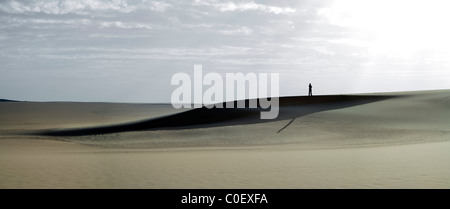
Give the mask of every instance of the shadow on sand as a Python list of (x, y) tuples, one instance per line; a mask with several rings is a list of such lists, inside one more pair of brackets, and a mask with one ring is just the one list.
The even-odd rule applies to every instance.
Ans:
[[(209, 109), (205, 107), (194, 109), (179, 113), (135, 122), (114, 125), (82, 128), (55, 130), (47, 130), (36, 133), (39, 135), (56, 136), (74, 136), (93, 135), (114, 133), (135, 131), (158, 130), (169, 130), (212, 127), (240, 125), (262, 123), (283, 120), (290, 120), (287, 124), (278, 131), (278, 133), (286, 128), (297, 118), (313, 113), (329, 110), (338, 109), (365, 104), (392, 98), (396, 96), (373, 96), (345, 95), (340, 95), (336, 96), (292, 97), (279, 97), (279, 114), (277, 118), (272, 120), (266, 120), (260, 119), (260, 112), (269, 110), (260, 108), (213, 108)], [(246, 107), (248, 107), (248, 100), (246, 100)]]

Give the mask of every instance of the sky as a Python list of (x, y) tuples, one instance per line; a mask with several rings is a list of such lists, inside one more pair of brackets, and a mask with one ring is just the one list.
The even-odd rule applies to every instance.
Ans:
[(314, 94), (319, 95), (442, 89), (450, 89), (450, 29), (448, 25), (450, 0), (309, 0), (291, 1), (281, 0), (267, 1), (170, 0), (160, 1), (138, 0), (34, 0), (24, 1), (0, 0), (0, 98), (31, 101), (131, 102), (162, 103), (170, 102), (171, 94), (178, 87), (171, 85), (171, 77), (178, 72), (193, 74), (194, 64), (202, 64), (204, 73), (279, 73), (280, 83), (280, 95), (307, 95), (309, 82), (313, 85)]

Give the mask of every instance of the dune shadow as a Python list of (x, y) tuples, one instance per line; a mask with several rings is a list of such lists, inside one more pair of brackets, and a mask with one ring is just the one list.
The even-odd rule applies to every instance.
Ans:
[[(106, 134), (135, 131), (162, 130), (172, 130), (229, 126), (252, 124), (270, 122), (284, 120), (291, 120), (288, 124), (280, 129), (278, 133), (287, 127), (297, 118), (310, 114), (323, 111), (343, 108), (365, 104), (379, 101), (395, 97), (396, 96), (370, 96), (348, 95), (340, 95), (336, 96), (293, 97), (279, 97), (279, 114), (276, 119), (268, 120), (260, 119), (260, 115), (261, 111), (268, 111), (267, 109), (257, 108), (248, 108), (249, 100), (245, 100), (246, 108), (210, 108), (204, 107), (190, 110), (183, 112), (145, 120), (128, 123), (104, 126), (56, 130), (47, 130), (38, 132), (37, 135), (56, 136), (76, 136)], [(226, 102), (223, 106), (226, 107)], [(234, 101), (236, 107), (236, 101)]]

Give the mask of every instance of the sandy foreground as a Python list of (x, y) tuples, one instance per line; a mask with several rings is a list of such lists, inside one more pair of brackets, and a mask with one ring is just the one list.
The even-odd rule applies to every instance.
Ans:
[[(450, 188), (450, 90), (434, 91), (376, 94), (368, 94), (363, 97), (316, 97), (313, 101), (305, 96), (282, 100), (279, 119), (270, 121), (256, 120), (247, 112), (236, 114), (232, 112), (215, 112), (208, 110), (177, 110), (166, 104), (134, 104), (47, 102), (0, 102), (0, 188)], [(108, 127), (112, 132), (91, 134), (105, 129), (96, 127)], [(163, 123), (176, 124), (169, 128), (154, 126)]]

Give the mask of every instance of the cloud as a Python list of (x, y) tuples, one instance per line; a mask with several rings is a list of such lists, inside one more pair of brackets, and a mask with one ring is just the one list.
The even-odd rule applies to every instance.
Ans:
[(100, 28), (106, 28), (113, 27), (125, 29), (152, 29), (151, 25), (138, 23), (129, 22), (115, 21), (113, 22), (101, 22), (100, 24)]
[(146, 1), (138, 2), (122, 0), (32, 0), (24, 1), (8, 0), (0, 3), (0, 11), (11, 14), (20, 14), (29, 13), (27, 14), (40, 13), (54, 15), (76, 14), (80, 15), (84, 15), (88, 14), (95, 15), (95, 12), (110, 12), (129, 13), (138, 10), (149, 10), (153, 11), (164, 12), (171, 5), (162, 1), (154, 1), (148, 2)]
[(7, 24), (3, 24), (0, 27), (8, 28), (15, 27), (20, 27), (38, 25), (52, 25), (55, 27), (60, 27), (57, 25), (70, 25), (77, 26), (88, 25), (92, 24), (93, 21), (89, 19), (85, 18), (73, 19), (69, 19), (47, 18), (34, 18), (14, 17), (2, 17), (0, 20), (2, 22), (7, 22)]
[[(352, 81), (358, 79), (359, 72), (370, 69), (377, 73), (417, 66), (425, 68), (447, 69), (450, 64), (448, 47), (439, 47), (440, 51), (430, 51), (407, 60), (394, 57), (373, 57), (368, 49), (372, 46), (385, 46), (372, 41), (376, 33), (363, 33), (342, 23), (341, 19), (349, 19), (345, 13), (348, 9), (357, 11), (353, 16), (359, 16), (361, 10), (350, 4), (344, 8), (336, 7), (332, 0), (304, 0), (300, 1), (278, 0), (251, 1), (225, 0), (166, 0), (162, 1), (142, 0), (131, 1), (119, 0), (5, 0), (0, 2), (0, 70), (0, 81), (10, 81), (8, 85), (4, 82), (0, 82), (0, 94), (6, 93), (13, 88), (14, 82), (20, 80), (25, 83), (36, 80), (34, 75), (39, 74), (42, 80), (36, 81), (36, 89), (42, 88), (37, 83), (54, 83), (54, 79), (45, 78), (56, 73), (58, 78), (82, 85), (84, 79), (95, 81), (101, 86), (112, 89), (121, 87), (100, 79), (96, 80), (92, 77), (109, 79), (111, 73), (132, 91), (141, 88), (127, 79), (149, 84), (147, 88), (160, 89), (159, 95), (165, 94), (170, 95), (170, 75), (174, 72), (185, 71), (190, 72), (193, 64), (204, 64), (204, 70), (222, 72), (246, 72), (259, 71), (282, 72), (282, 83), (292, 83), (296, 85), (304, 81), (323, 80), (323, 74), (330, 78), (335, 76)], [(47, 93), (57, 100), (59, 95), (64, 95), (64, 86), (56, 85), (55, 91)], [(436, 34), (438, 40), (443, 40), (448, 33)], [(439, 31), (439, 23), (432, 32)], [(152, 100), (160, 102), (161, 98), (156, 97)], [(328, 92), (333, 92), (336, 88), (329, 88)], [(424, 32), (408, 37), (417, 37)], [(387, 52), (381, 47), (379, 52)], [(295, 92), (289, 89), (286, 94)], [(134, 77), (129, 71), (137, 73)], [(115, 101), (124, 101), (121, 97)], [(447, 46), (436, 41), (436, 44)], [(372, 20), (377, 21), (378, 15)], [(404, 29), (400, 27), (394, 31)]]
[(171, 7), (171, 4), (169, 4), (165, 2), (161, 2), (155, 1), (157, 2), (151, 2), (149, 6), (150, 10), (162, 12), (166, 11), (167, 8)]
[(229, 30), (230, 29), (226, 30), (218, 30), (218, 32), (226, 35), (234, 35), (241, 34), (248, 35), (252, 34), (253, 30), (249, 28), (244, 26), (245, 27), (241, 27), (237, 29)]
[(266, 13), (281, 14), (291, 14), (296, 12), (296, 8), (286, 7), (282, 7), (272, 6), (261, 4), (260, 4), (253, 2), (246, 2), (242, 3), (242, 2), (238, 3), (230, 2), (223, 3), (219, 1), (210, 1), (196, 0), (195, 3), (197, 5), (204, 5), (213, 7), (217, 9), (222, 12), (237, 11), (258, 11)]

